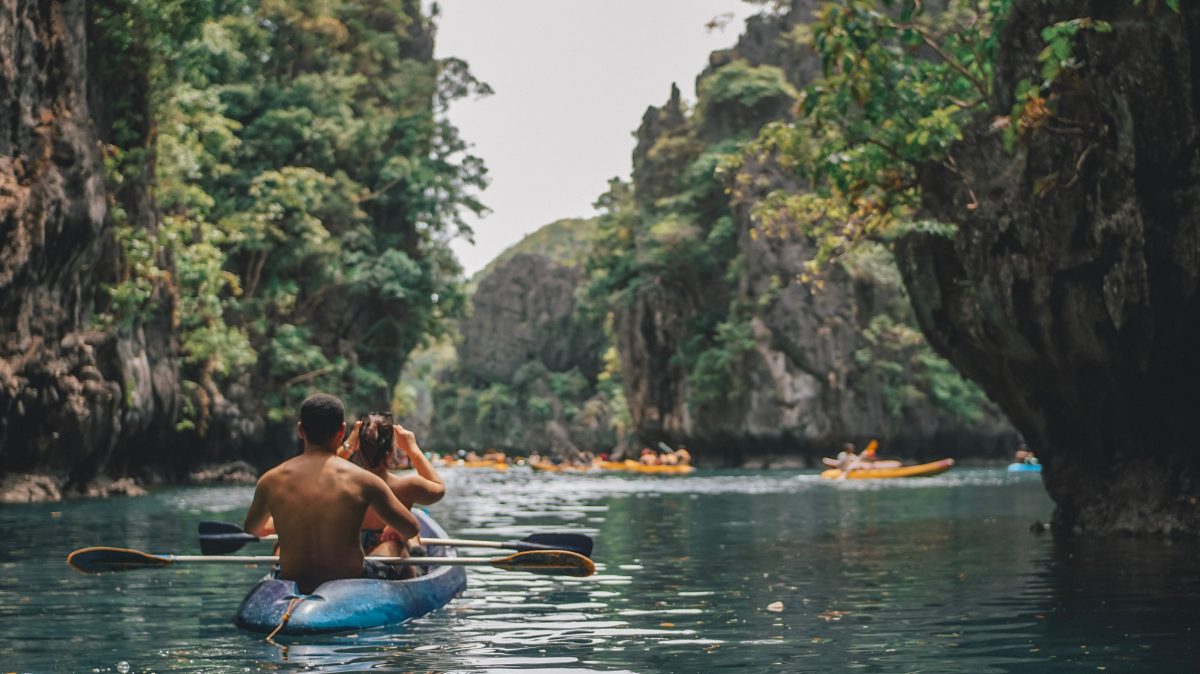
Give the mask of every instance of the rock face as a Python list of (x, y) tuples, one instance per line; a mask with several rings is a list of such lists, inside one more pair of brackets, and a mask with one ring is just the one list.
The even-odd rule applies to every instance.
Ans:
[(1200, 452), (1193, 420), (1200, 403), (1200, 351), (1196, 347), (1200, 322), (1200, 5), (1182, 2), (1182, 14), (1111, 2), (1017, 0), (1001, 43), (994, 110), (1003, 115), (1012, 108), (1014, 87), (1021, 78), (1037, 79), (1042, 27), (1085, 15), (1112, 22), (1112, 34), (1082, 32), (1076, 48), (1081, 68), (1062, 77), (1053, 92), (1057, 113), (1008, 153), (984, 121), (952, 151), (962, 176), (931, 167), (922, 178), (926, 207), (933, 216), (961, 226), (954, 240), (914, 237), (901, 243), (901, 268), (922, 328), (935, 347), (988, 390), (1043, 459), (1045, 483), (1057, 504), (1056, 526), (1096, 532), (1200, 532)]
[[(20, 0), (7, 3), (0, 17), (0, 98), (7, 103), (0, 112), (0, 472), (42, 469), (69, 476), (66, 486), (80, 489), (99, 472), (119, 474), (136, 465), (173, 469), (176, 459), (159, 452), (176, 414), (178, 385), (177, 348), (170, 323), (173, 300), (169, 287), (156, 286), (157, 312), (121, 329), (98, 330), (93, 325), (102, 284), (116, 282), (119, 272), (101, 151), (109, 104), (118, 97), (137, 99), (135, 92), (121, 93), (99, 70), (105, 59), (89, 57), (89, 48), (103, 43), (103, 36), (90, 34), (87, 3), (82, 0), (37, 3)], [(158, 217), (143, 182), (134, 179), (113, 199), (122, 206), (132, 226), (154, 231)], [(132, 131), (147, 145), (152, 130), (132, 119)], [(120, 75), (135, 83), (143, 75), (135, 66)], [(142, 180), (153, 172), (146, 164)]]
[(461, 324), (463, 342), (459, 352), (462, 369), (481, 380), (510, 382), (520, 366), (538, 359), (551, 371), (567, 371), (577, 367), (584, 376), (594, 377), (600, 366), (599, 357), (604, 339), (603, 331), (596, 325), (575, 319), (575, 293), (583, 277), (578, 268), (564, 265), (541, 255), (521, 253), (507, 260), (482, 279), (472, 299), (473, 315)]
[[(847, 442), (879, 438), (886, 454), (911, 458), (981, 456), (999, 459), (1012, 451), (1018, 437), (995, 407), (981, 397), (976, 414), (959, 414), (939, 398), (922, 360), (927, 349), (917, 330), (898, 274), (886, 254), (877, 250), (835, 268), (817, 283), (801, 278), (816, 246), (802, 235), (761, 232), (751, 210), (771, 190), (803, 191), (807, 188), (766, 158), (745, 168), (731, 198), (722, 189), (693, 198), (691, 222), (710, 241), (719, 235), (723, 217), (732, 220), (732, 238), (712, 249), (727, 256), (729, 266), (707, 271), (697, 264), (644, 278), (629, 302), (615, 310), (613, 325), (634, 428), (643, 444), (687, 444), (701, 464), (744, 465), (815, 463)], [(684, 182), (707, 149), (753, 137), (764, 124), (786, 116), (793, 102), (785, 87), (800, 88), (821, 74), (819, 56), (791, 46), (782, 37), (798, 23), (810, 20), (819, 2), (796, 0), (787, 14), (753, 17), (735, 48), (713, 54), (708, 68), (697, 81), (702, 98), (693, 117), (685, 113), (676, 88), (665, 106), (645, 112), (633, 159), (634, 192), (639, 212), (661, 214), (694, 189)], [(748, 348), (734, 352), (726, 395), (712, 402), (697, 402), (696, 372), (681, 358), (708, 315), (744, 326)], [(779, 71), (786, 82), (748, 100), (717, 96), (718, 79), (733, 69), (744, 73), (739, 92)], [(950, 368), (937, 375), (960, 382)]]
[[(438, 346), (416, 355), (404, 378), (411, 387), (414, 413), (403, 422), (429, 431), (422, 446), (439, 451), (480, 450), (489, 448), (557, 455), (573, 455), (581, 450), (606, 451), (616, 444), (615, 418), (623, 414), (624, 402), (610, 395), (620, 389), (615, 381), (603, 387), (604, 354), (609, 345), (602, 317), (584, 309), (576, 298), (585, 279), (580, 263), (591, 252), (596, 228), (595, 220), (564, 219), (545, 226), (504, 252), (477, 276), (471, 315), (459, 324), (463, 338), (453, 357), (438, 356)], [(427, 391), (428, 403), (421, 401)]]

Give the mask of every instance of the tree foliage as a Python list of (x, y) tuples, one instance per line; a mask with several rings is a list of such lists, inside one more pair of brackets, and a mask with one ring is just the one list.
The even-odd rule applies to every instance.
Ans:
[[(448, 248), (450, 238), (471, 235), (462, 213), (483, 210), (475, 194), (485, 185), (486, 171), (442, 115), (451, 99), (490, 92), (459, 59), (435, 61), (430, 54), (430, 20), (413, 0), (146, 2), (116, 6), (101, 19), (127, 28), (112, 39), (152, 59), (158, 202), (165, 220), (154, 238), (127, 236), (122, 240), (130, 273), (112, 292), (114, 314), (129, 315), (149, 299), (142, 280), (160, 272), (145, 268), (143, 247), (174, 260), (184, 372), (196, 389), (216, 395), (223, 382), (247, 378), (276, 419), (291, 414), (297, 399), (315, 387), (342, 393), (355, 406), (385, 407), (408, 352), (462, 309), (461, 269)], [(192, 415), (203, 417), (203, 406), (193, 406)], [(116, 146), (110, 156), (129, 151)]]

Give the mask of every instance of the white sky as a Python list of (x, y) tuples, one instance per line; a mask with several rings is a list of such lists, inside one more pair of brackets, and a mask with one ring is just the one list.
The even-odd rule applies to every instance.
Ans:
[[(707, 64), (709, 52), (732, 45), (754, 7), (740, 0), (441, 0), (436, 47), (438, 57), (454, 56), (467, 60), (475, 76), (496, 90), (491, 97), (457, 102), (448, 116), (488, 167), (492, 183), (482, 196), (492, 213), (473, 223), (476, 244), (458, 240), (452, 245), (469, 276), (526, 234), (560, 218), (593, 215), (592, 204), (605, 189), (609, 177), (629, 177), (635, 131), (647, 106), (665, 103), (672, 82), (678, 83), (685, 97), (694, 100), (694, 79)], [(724, 30), (708, 32), (704, 24), (727, 11), (735, 14)]]

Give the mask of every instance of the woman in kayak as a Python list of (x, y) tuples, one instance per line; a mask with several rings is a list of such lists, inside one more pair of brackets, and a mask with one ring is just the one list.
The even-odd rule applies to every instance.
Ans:
[[(401, 502), (410, 509), (415, 505), (428, 505), (440, 501), (445, 493), (445, 484), (432, 464), (419, 449), (413, 433), (393, 422), (389, 413), (370, 413), (358, 421), (339, 454), (383, 479)], [(364, 552), (371, 556), (406, 556), (409, 550), (402, 535), (383, 521), (373, 510), (368, 510), (361, 527), (360, 538)], [(406, 463), (415, 469), (415, 473), (401, 476), (394, 475), (388, 471), (393, 459), (408, 459), (399, 465)]]

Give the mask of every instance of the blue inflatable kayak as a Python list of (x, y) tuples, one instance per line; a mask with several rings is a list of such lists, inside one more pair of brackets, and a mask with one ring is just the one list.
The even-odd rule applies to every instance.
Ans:
[[(463, 567), (435, 566), (425, 575), (409, 580), (344, 579), (323, 583), (311, 594), (301, 595), (295, 582), (277, 579), (269, 574), (246, 595), (233, 620), (237, 626), (258, 632), (269, 633), (279, 626), (292, 598), (303, 597), (294, 607), (291, 617), (278, 634), (295, 635), (352, 631), (397, 624), (441, 608), (463, 591), (466, 585), (466, 573)], [(446, 532), (423, 511), (413, 510), (420, 523), (420, 536), (431, 538), (446, 538)], [(456, 548), (430, 545), (428, 556), (457, 557)]]
[(1013, 463), (1007, 467), (1008, 472), (1033, 472), (1040, 473), (1043, 467), (1039, 464), (1017, 463)]

